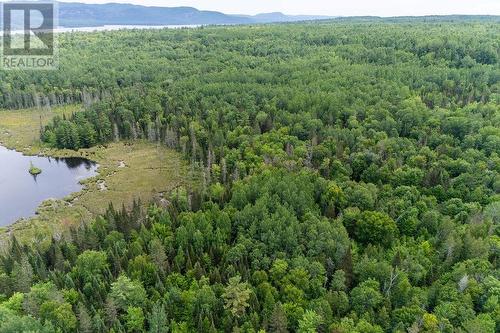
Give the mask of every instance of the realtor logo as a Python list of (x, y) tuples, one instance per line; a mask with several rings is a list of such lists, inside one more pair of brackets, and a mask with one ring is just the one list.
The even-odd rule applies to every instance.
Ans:
[(58, 64), (57, 59), (57, 48), (54, 30), (57, 26), (56, 21), (56, 4), (53, 2), (26, 2), (10, 2), (2, 3), (1, 10), (1, 15), (3, 36), (2, 40), (1, 65), (3, 69), (27, 69), (32, 70), (41, 69), (45, 70), (50, 69), (56, 69)]

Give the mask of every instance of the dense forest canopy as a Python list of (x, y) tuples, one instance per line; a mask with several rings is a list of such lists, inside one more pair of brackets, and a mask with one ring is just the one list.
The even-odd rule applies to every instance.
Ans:
[(69, 117), (56, 118), (41, 130), (41, 139), (51, 147), (77, 149), (118, 140), (146, 139), (177, 149), (203, 173), (201, 189), (179, 188), (170, 195), (167, 210), (153, 204), (144, 212), (137, 203), (132, 210), (110, 208), (106, 215), (60, 239), (54, 238), (49, 247), (20, 245), (15, 239), (0, 260), (0, 332), (333, 332), (337, 333), (420, 332), (500, 333), (500, 287), (498, 262), (500, 254), (500, 20), (495, 17), (486, 18), (360, 19), (315, 23), (167, 30), (152, 30), (62, 34), (60, 44), (61, 70), (46, 72), (0, 72), (0, 106), (4, 108), (45, 108), (61, 104), (82, 103), (84, 110)]

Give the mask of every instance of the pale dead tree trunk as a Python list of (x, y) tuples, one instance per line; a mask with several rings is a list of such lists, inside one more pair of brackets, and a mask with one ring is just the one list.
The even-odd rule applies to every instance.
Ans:
[(221, 161), (221, 168), (222, 180), (223, 184), (225, 184), (227, 180), (227, 166), (225, 158), (222, 158)]
[(98, 91), (94, 94), (93, 103), (97, 103), (102, 100), (104, 99), (100, 97), (104, 96), (103, 95), (103, 93)]
[(311, 140), (312, 147), (313, 146), (319, 145), (318, 144), (319, 141), (317, 136), (318, 135), (314, 134)]
[(273, 158), (268, 155), (264, 155), (263, 157), (265, 165), (266, 164), (267, 165), (271, 165), (273, 162)]
[(181, 144), (180, 142), (182, 152), (185, 156), (187, 153), (187, 147), (188, 143), (187, 140), (181, 140)]
[(307, 146), (307, 154), (306, 159), (304, 163), (306, 167), (312, 167), (313, 150), (313, 146), (309, 144)]
[(119, 137), (119, 131), (117, 123), (114, 122), (113, 125), (113, 131), (114, 141), (117, 142), (118, 142), (120, 138)]
[(65, 98), (65, 103), (68, 104), (73, 104), (73, 96), (71, 95), (66, 95)]
[(148, 140), (152, 142), (156, 141), (155, 134), (155, 132), (154, 127), (152, 122), (148, 122), (147, 127), (147, 134)]
[(235, 181), (239, 180), (240, 177), (239, 172), (238, 166), (236, 164), (233, 174), (233, 180)]
[(453, 259), (454, 253), (455, 243), (453, 239), (449, 239), (446, 243), (446, 261), (451, 262)]
[(33, 95), (33, 99), (35, 104), (36, 109), (41, 109), (41, 98), (38, 93), (34, 93)]
[(42, 117), (40, 113), (39, 117), (40, 135), (41, 136), (43, 135), (44, 131), (42, 120)]
[(210, 148), (208, 150), (207, 162), (206, 175), (207, 179), (207, 183), (210, 184), (211, 182), (211, 178), (212, 162), (213, 154)]
[(175, 132), (167, 126), (166, 130), (165, 131), (165, 144), (170, 148), (176, 148), (177, 146), (177, 136)]
[(386, 296), (389, 296), (394, 285), (400, 274), (400, 273), (398, 270), (397, 273), (395, 268), (392, 268), (391, 273), (391, 274), (388, 281), (384, 283), (384, 288), (385, 292), (384, 292)]
[(142, 138), (140, 139), (144, 138), (142, 128), (138, 122), (137, 121), (135, 125), (136, 131), (136, 138)]
[(207, 168), (204, 167), (204, 165), (203, 161), (200, 161), (200, 166), (199, 164), (200, 169), (199, 172), (201, 172), (202, 182), (202, 193), (205, 194), (208, 186), (208, 179), (207, 172)]
[(131, 125), (131, 131), (132, 137), (135, 141), (137, 138), (137, 134), (136, 125), (137, 124), (133, 123)]
[(156, 141), (161, 141), (161, 121), (159, 115), (157, 115), (155, 121), (155, 131)]
[(29, 97), (28, 95), (23, 93), (22, 96), (22, 107), (25, 108), (29, 108), (31, 103), (30, 102)]
[(286, 152), (288, 156), (292, 157), (294, 153), (294, 148), (292, 144), (291, 143), (287, 143), (286, 146)]
[(53, 92), (49, 94), (50, 104), (53, 105), (57, 105), (57, 99), (54, 93)]
[(80, 94), (82, 95), (81, 97), (83, 104), (85, 107), (89, 107), (92, 103), (92, 98), (89, 93), (86, 89), (83, 89), (82, 93)]
[(191, 212), (192, 210), (192, 194), (188, 192), (187, 195), (187, 200), (188, 208)]
[(469, 283), (469, 278), (467, 274), (465, 274), (460, 280), (458, 284), (458, 285), (460, 292), (462, 292), (468, 287)]
[(22, 108), (22, 96), (18, 95), (15, 95), (15, 107), (19, 109)]
[(47, 96), (44, 96), (43, 99), (43, 104), (45, 109), (50, 111), (51, 109), (51, 107), (49, 99)]
[(197, 143), (196, 138), (192, 124), (191, 124), (190, 128), (190, 132), (192, 147), (192, 157), (194, 161), (196, 161), (197, 153)]

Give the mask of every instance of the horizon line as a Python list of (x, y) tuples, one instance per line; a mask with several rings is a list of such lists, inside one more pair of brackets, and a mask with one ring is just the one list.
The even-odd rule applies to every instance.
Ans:
[[(204, 12), (213, 12), (233, 16), (249, 16), (251, 17), (264, 14), (282, 14), (288, 16), (302, 16), (323, 17), (325, 20), (337, 18), (360, 18), (364, 17), (371, 18), (401, 18), (436, 17), (459, 16), (496, 17), (500, 17), (500, 14), (479, 14), (457, 13), (433, 13), (409, 15), (372, 15), (368, 14), (360, 15), (336, 15), (314, 14), (294, 13), (290, 13), (282, 11), (263, 11), (255, 14), (237, 13), (231, 13), (219, 10), (204, 9), (192, 6), (167, 6), (143, 4), (137, 4), (126, 1), (121, 2), (119, 1), (111, 1), (103, 3), (89, 2), (82, 2), (81, 0), (71, 1), (52, 1), (50, 0), (45, 2), (53, 2), (71, 4), (94, 5), (111, 5), (115, 4), (120, 5), (126, 5), (151, 8), (189, 8)], [(44, 2), (43, 0), (0, 0), (0, 3), (13, 1), (16, 2), (31, 1)]]

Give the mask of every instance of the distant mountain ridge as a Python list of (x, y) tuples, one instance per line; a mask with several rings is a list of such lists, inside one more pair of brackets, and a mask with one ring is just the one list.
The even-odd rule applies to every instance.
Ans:
[(260, 23), (286, 22), (309, 21), (313, 20), (317, 20), (330, 19), (334, 17), (330, 16), (310, 15), (286, 15), (280, 12), (273, 12), (271, 13), (265, 13), (259, 14), (252, 16), (244, 15), (240, 15), (241, 17), (245, 17), (250, 19), (255, 22)]
[(59, 2), (59, 25), (65, 27), (99, 26), (106, 25), (197, 25), (220, 24), (241, 24), (283, 22), (324, 19), (331, 18), (326, 16), (291, 16), (280, 13), (266, 13), (253, 16), (245, 15), (230, 15), (214, 11), (204, 11), (189, 7), (164, 7), (135, 5), (119, 3), (97, 4), (71, 3)]

